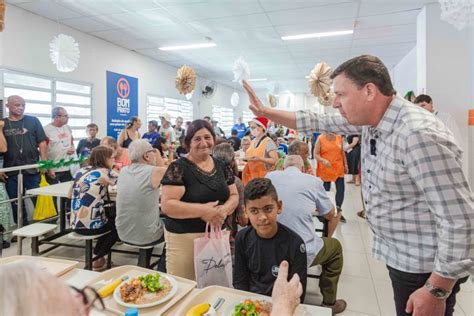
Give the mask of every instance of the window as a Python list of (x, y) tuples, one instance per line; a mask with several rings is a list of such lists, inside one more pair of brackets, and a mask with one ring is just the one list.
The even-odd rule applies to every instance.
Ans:
[(244, 110), (242, 114), (243, 122), (243, 124), (244, 122), (247, 126), (249, 121), (250, 122), (255, 116), (251, 111)]
[(168, 113), (171, 117), (171, 122), (173, 126), (177, 117), (180, 116), (182, 117), (184, 122), (193, 120), (193, 106), (192, 102), (185, 100), (155, 96), (151, 95), (147, 95), (147, 122), (152, 120), (156, 120), (160, 124), (159, 116), (164, 113)]
[(234, 124), (234, 112), (232, 108), (231, 108), (213, 105), (212, 115), (212, 119), (218, 121), (218, 126), (224, 131), (226, 135), (230, 135), (231, 134), (231, 130)]
[(55, 106), (60, 106), (65, 108), (69, 116), (68, 125), (71, 127), (76, 147), (79, 140), (87, 137), (85, 128), (92, 120), (92, 85), (60, 80), (55, 80), (54, 82), (55, 86), (54, 101)]
[[(2, 74), (3, 82), (3, 94), (5, 98), (11, 95), (20, 95), (25, 99), (26, 103), (25, 114), (36, 116), (44, 127), (51, 122), (51, 111), (53, 107), (60, 106), (65, 108), (70, 118), (68, 124), (72, 130), (76, 145), (81, 139), (86, 137), (85, 126), (92, 122), (92, 85), (81, 83), (40, 76), (8, 70), (3, 70)], [(8, 114), (7, 108), (5, 113)]]

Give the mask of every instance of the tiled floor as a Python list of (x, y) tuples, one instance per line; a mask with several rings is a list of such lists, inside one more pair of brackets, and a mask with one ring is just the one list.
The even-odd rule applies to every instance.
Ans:
[[(362, 209), (360, 194), (360, 187), (356, 187), (352, 184), (346, 184), (345, 197), (342, 209), (347, 223), (340, 223), (334, 237), (338, 238), (344, 249), (344, 266), (338, 288), (338, 297), (346, 300), (348, 304), (347, 310), (340, 315), (346, 316), (373, 315), (379, 315), (386, 316), (395, 315), (395, 311), (393, 299), (393, 292), (386, 267), (383, 263), (371, 257), (372, 233), (365, 221), (356, 216), (356, 212)], [(459, 316), (464, 315), (469, 316), (474, 315), (473, 301), (474, 301), (473, 283), (469, 280), (462, 286), (461, 291), (457, 296), (457, 303), (454, 315)], [(306, 302), (311, 303), (319, 303), (321, 299), (317, 284), (313, 278), (308, 280), (308, 294)]]
[[(339, 239), (344, 249), (344, 266), (338, 289), (338, 297), (346, 299), (348, 305), (347, 310), (339, 315), (348, 316), (360, 316), (375, 315), (388, 316), (395, 315), (392, 289), (385, 265), (371, 257), (371, 232), (365, 221), (357, 217), (356, 212), (361, 209), (360, 188), (348, 183), (346, 187), (345, 200), (343, 206), (344, 214), (348, 223), (341, 223), (337, 229), (335, 237)], [(474, 295), (472, 282), (470, 280), (462, 286), (462, 289), (457, 298), (457, 303), (455, 311), (455, 316), (469, 316), (474, 315), (473, 301)], [(83, 249), (61, 247), (47, 254), (53, 257), (73, 259), (83, 261)], [(308, 279), (306, 303), (313, 304), (319, 304), (322, 298), (320, 294), (316, 279)], [(113, 265), (136, 264), (136, 257), (122, 254), (113, 254)], [(4, 250), (4, 256), (16, 255), (16, 243), (11, 248)], [(29, 253), (29, 240), (25, 240), (23, 247), (25, 255)]]

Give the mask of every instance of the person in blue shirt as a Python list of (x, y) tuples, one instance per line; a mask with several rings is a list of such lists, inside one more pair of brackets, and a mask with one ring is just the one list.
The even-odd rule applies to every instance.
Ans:
[(100, 145), (100, 139), (96, 138), (96, 136), (98, 132), (98, 128), (97, 124), (93, 123), (89, 123), (86, 127), (87, 138), (83, 139), (80, 140), (77, 147), (76, 152), (78, 156), (82, 156), (89, 157), (92, 150), (94, 148)]
[(286, 156), (288, 153), (288, 146), (285, 141), (283, 137), (278, 137), (277, 140), (278, 147), (278, 151), (282, 153), (282, 157)]
[(142, 137), (142, 138), (147, 140), (150, 144), (154, 145), (159, 137), (160, 137), (160, 134), (158, 132), (158, 124), (156, 120), (150, 120), (148, 124), (148, 132), (145, 133)]
[(241, 139), (244, 137), (247, 130), (247, 129), (246, 125), (242, 122), (242, 117), (238, 117), (237, 122), (233, 127), (232, 129), (237, 131), (237, 136), (240, 140)]

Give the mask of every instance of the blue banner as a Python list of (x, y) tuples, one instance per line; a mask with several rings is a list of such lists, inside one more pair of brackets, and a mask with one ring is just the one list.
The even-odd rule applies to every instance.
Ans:
[(134, 116), (138, 116), (138, 79), (136, 78), (108, 71), (106, 72), (107, 84), (107, 135), (117, 139), (120, 133), (124, 128), (130, 117)]

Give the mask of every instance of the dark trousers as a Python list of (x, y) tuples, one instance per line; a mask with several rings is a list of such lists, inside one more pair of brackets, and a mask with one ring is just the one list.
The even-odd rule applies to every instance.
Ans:
[[(344, 177), (340, 177), (335, 181), (336, 187), (336, 194), (335, 198), (336, 202), (336, 206), (340, 209), (343, 203), (345, 190), (345, 184)], [(331, 186), (331, 182), (324, 182), (324, 187), (326, 191), (330, 191)]]
[[(23, 174), (23, 190), (25, 191), (30, 189), (34, 189), (39, 187), (40, 177), (38, 173), (34, 174)], [(18, 195), (18, 175), (9, 175), (6, 184), (6, 190), (10, 199), (16, 198)], [(11, 203), (12, 207), (13, 217), (15, 223), (17, 223), (17, 207), (18, 203), (16, 201)], [(23, 226), (27, 225), (28, 219), (26, 209), (24, 203), (23, 205), (22, 211), (23, 215)], [(36, 204), (36, 197), (32, 197), (33, 204)]]
[[(387, 266), (392, 283), (396, 308), (397, 316), (407, 316), (412, 315), (405, 312), (406, 305), (410, 295), (425, 284), (431, 273), (407, 273)], [(456, 303), (456, 295), (460, 290), (460, 284), (465, 283), (468, 277), (465, 278), (459, 279), (454, 286), (451, 294), (446, 301), (446, 305), (445, 316), (452, 316), (454, 311), (454, 307)]]
[[(65, 182), (71, 181), (73, 179), (69, 170), (67, 171), (59, 172), (55, 172), (55, 178), (51, 178), (47, 173), (46, 175), (46, 179), (49, 185)], [(61, 199), (61, 207), (64, 212), (66, 212), (70, 210), (71, 200), (69, 199), (65, 198)], [(60, 198), (54, 198), (55, 200), (55, 205), (57, 205), (57, 200)]]
[(96, 245), (93, 252), (96, 257), (92, 260), (95, 260), (108, 254), (113, 246), (119, 239), (118, 234), (116, 230), (115, 223), (114, 219), (109, 220), (103, 227), (96, 229), (78, 229), (74, 231), (77, 233), (83, 235), (92, 235), (101, 234), (106, 232), (110, 232), (105, 235), (98, 238)]

